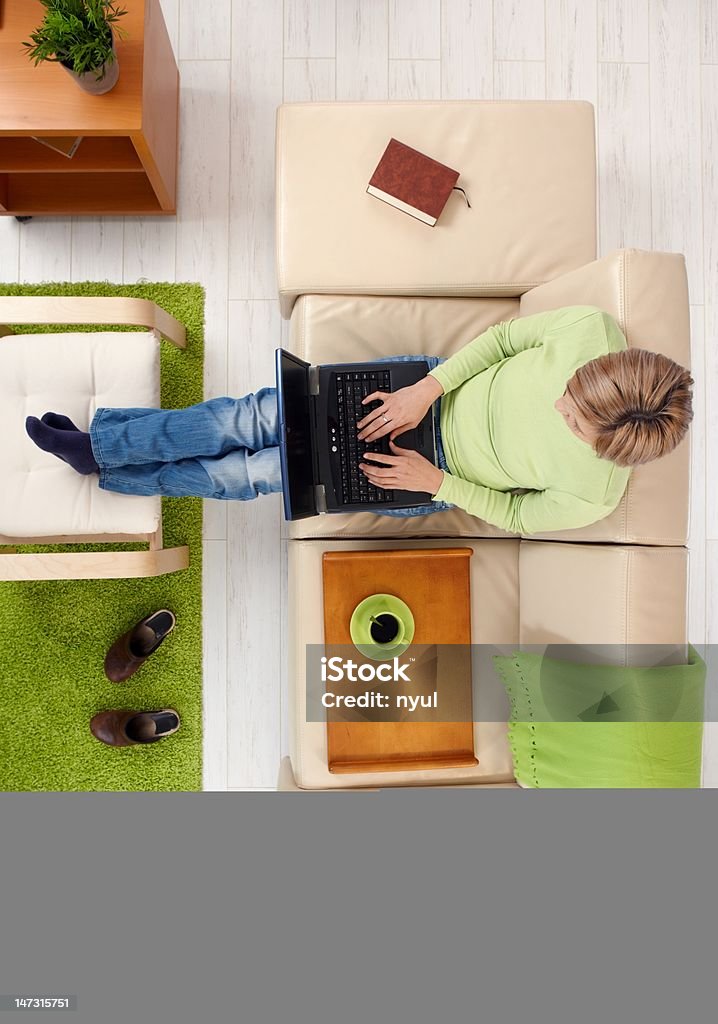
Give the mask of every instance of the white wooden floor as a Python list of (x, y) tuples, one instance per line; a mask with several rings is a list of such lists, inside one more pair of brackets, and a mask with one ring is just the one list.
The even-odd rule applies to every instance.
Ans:
[[(284, 100), (576, 98), (592, 101), (598, 114), (600, 255), (623, 245), (685, 252), (689, 275), (696, 386), (691, 532), (690, 639), (718, 643), (718, 500), (705, 481), (718, 479), (718, 354), (714, 342), (718, 317), (718, 0), (161, 0), (182, 73), (179, 213), (176, 219), (110, 218), (37, 219), (25, 225), (0, 219), (0, 278), (9, 281), (85, 279), (199, 281), (207, 288), (206, 395), (238, 394), (271, 381), (271, 353), (284, 332), (275, 300), (273, 236), (273, 159), (275, 107)], [(279, 501), (274, 496), (251, 505), (207, 503), (205, 535), (205, 786), (209, 789), (273, 789), (286, 735), (283, 693), (284, 564)], [(718, 786), (718, 732), (706, 744), (705, 784)]]

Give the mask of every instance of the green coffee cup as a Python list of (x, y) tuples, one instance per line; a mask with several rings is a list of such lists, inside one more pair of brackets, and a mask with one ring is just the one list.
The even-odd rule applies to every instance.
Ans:
[(350, 634), (357, 649), (367, 657), (376, 660), (388, 660), (402, 655), (409, 647), (413, 639), (415, 627), (413, 615), (405, 602), (393, 595), (387, 594), (375, 594), (365, 599), (355, 608), (350, 621)]

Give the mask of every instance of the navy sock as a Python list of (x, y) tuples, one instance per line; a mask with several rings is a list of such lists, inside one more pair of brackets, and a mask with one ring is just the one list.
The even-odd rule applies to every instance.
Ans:
[(87, 475), (99, 471), (99, 467), (93, 455), (89, 434), (78, 430), (60, 429), (51, 426), (35, 417), (31, 416), (26, 418), (26, 431), (35, 444), (43, 450), (52, 454), (66, 462), (80, 474)]
[(62, 414), (58, 414), (53, 412), (46, 412), (41, 418), (41, 422), (49, 426), (60, 430), (79, 431), (80, 428), (68, 417)]

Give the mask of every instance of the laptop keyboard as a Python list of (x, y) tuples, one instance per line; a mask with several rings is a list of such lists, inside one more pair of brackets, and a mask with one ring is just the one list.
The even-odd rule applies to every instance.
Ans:
[(330, 429), (330, 446), (335, 458), (338, 457), (341, 482), (341, 494), (337, 494), (342, 504), (366, 503), (380, 505), (394, 501), (394, 491), (374, 487), (358, 467), (364, 452), (391, 454), (388, 435), (369, 443), (358, 440), (356, 423), (382, 403), (378, 401), (362, 405), (363, 398), (378, 390), (389, 392), (391, 388), (389, 371), (348, 371), (334, 374), (337, 392), (338, 428), (335, 433)]

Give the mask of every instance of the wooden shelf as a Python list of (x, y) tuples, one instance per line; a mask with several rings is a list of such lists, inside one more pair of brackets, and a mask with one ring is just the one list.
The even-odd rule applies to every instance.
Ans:
[(108, 172), (54, 173), (8, 174), (0, 177), (0, 203), (8, 213), (16, 216), (85, 214), (100, 215), (138, 215), (164, 212), (145, 173)]
[(143, 172), (144, 168), (131, 140), (126, 137), (84, 137), (74, 156), (69, 159), (29, 137), (0, 137), (0, 174), (10, 172), (35, 173), (54, 172), (65, 173), (96, 171)]
[[(179, 91), (179, 74), (158, 0), (132, 0), (122, 21), (128, 37), (116, 43), (120, 74), (118, 86), (103, 96), (85, 94), (60, 65), (49, 62), (34, 68), (20, 44), (42, 20), (44, 9), (39, 0), (3, 0), (3, 22), (0, 34), (0, 215), (84, 215), (171, 214), (175, 212)], [(83, 140), (71, 160), (33, 140), (33, 136), (81, 136)]]

